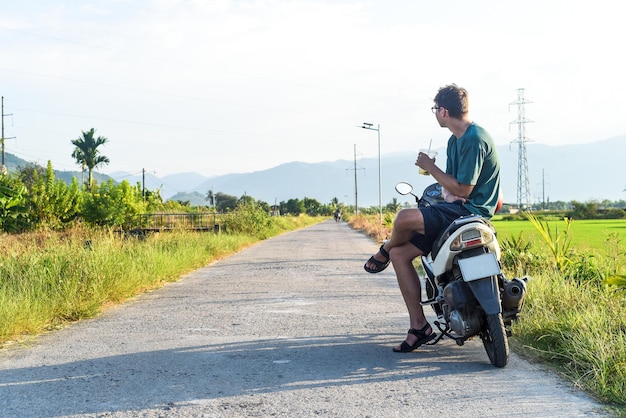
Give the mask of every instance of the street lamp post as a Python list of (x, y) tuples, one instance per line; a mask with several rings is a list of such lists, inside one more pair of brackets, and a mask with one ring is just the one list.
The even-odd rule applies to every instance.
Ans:
[(377, 125), (377, 128), (374, 128), (372, 123), (364, 123), (360, 127), (364, 129), (372, 130), (377, 131), (378, 137), (378, 160), (379, 194), (379, 204), (380, 222), (382, 226), (383, 221), (382, 210), (382, 188), (381, 165), (381, 161), (380, 138), (380, 124)]

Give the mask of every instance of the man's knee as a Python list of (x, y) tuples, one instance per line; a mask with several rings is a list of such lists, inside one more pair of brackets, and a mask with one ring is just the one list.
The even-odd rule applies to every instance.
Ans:
[(423, 233), (424, 227), (424, 220), (422, 214), (420, 210), (415, 208), (402, 209), (399, 213), (398, 213), (394, 222), (394, 227), (399, 229), (406, 230), (410, 230)]
[(401, 263), (411, 263), (414, 259), (422, 254), (420, 250), (411, 243), (407, 243), (407, 244), (391, 248), (390, 252), (389, 250), (390, 259), (394, 264)]

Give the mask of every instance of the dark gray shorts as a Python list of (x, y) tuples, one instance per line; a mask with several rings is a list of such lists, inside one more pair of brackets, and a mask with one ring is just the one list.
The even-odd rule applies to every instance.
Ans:
[(472, 215), (470, 211), (464, 207), (460, 201), (451, 203), (445, 202), (423, 208), (419, 208), (424, 218), (425, 234), (415, 233), (410, 242), (412, 243), (425, 254), (428, 254), (432, 249), (433, 244), (438, 235), (444, 230), (456, 219), (462, 216)]

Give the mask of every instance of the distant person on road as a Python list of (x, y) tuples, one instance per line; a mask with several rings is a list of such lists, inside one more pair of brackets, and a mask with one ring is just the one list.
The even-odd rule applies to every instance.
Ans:
[(415, 164), (430, 174), (442, 187), (442, 192), (445, 202), (424, 208), (410, 208), (401, 210), (396, 216), (390, 239), (381, 246), (378, 252), (367, 261), (364, 267), (368, 273), (382, 272), (392, 262), (401, 292), (409, 313), (410, 327), (405, 341), (393, 348), (393, 352), (410, 352), (437, 336), (426, 319), (421, 304), (421, 287), (418, 275), (412, 263), (415, 258), (429, 253), (437, 236), (456, 219), (462, 216), (474, 214), (489, 218), (495, 213), (500, 191), (500, 165), (495, 144), (488, 132), (470, 119), (468, 111), (468, 91), (454, 84), (440, 88), (434, 99), (434, 105), (431, 109), (439, 125), (450, 130), (452, 134), (447, 143), (447, 160), (445, 172), (435, 165), (435, 161), (424, 153), (419, 153)]
[(336, 209), (335, 213), (334, 214), (334, 219), (337, 223), (338, 222), (341, 220), (341, 213), (340, 209)]

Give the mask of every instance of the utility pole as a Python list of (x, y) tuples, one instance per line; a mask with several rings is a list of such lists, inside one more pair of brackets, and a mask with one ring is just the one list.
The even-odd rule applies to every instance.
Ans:
[(5, 138), (4, 133), (4, 116), (12, 116), (12, 114), (4, 114), (4, 98), (2, 95), (1, 102), (1, 120), (2, 118), (1, 127), (1, 149), (2, 147), (1, 154), (1, 165), (0, 170), (2, 174), (6, 174), (7, 171), (5, 163), (5, 139), (11, 139), (15, 137)]
[(354, 172), (355, 192), (355, 215), (358, 215), (358, 197), (357, 176), (356, 155), (356, 144), (354, 144)]
[(544, 211), (546, 209), (545, 194), (545, 169), (542, 169), (542, 207)]
[(145, 168), (142, 168), (142, 191), (143, 201), (145, 201), (146, 194), (145, 191)]
[(547, 210), (547, 206), (549, 203), (549, 196), (546, 197), (546, 182), (549, 186), (549, 177), (547, 183), (546, 180), (546, 176), (545, 169), (542, 169), (542, 175), (541, 186), (542, 190), (541, 194), (542, 206), (543, 210)]
[(358, 193), (357, 178), (357, 174), (356, 153), (356, 144), (354, 144), (354, 169), (353, 167), (354, 173), (354, 183), (355, 193), (354, 191), (355, 199), (355, 205), (354, 214), (358, 216)]
[(517, 201), (519, 210), (530, 208), (530, 192), (526, 143), (531, 141), (526, 137), (525, 130), (525, 124), (533, 121), (526, 119), (524, 104), (533, 102), (525, 101), (524, 94), (524, 88), (519, 88), (517, 101), (509, 105), (517, 105), (518, 109), (518, 116), (517, 120), (511, 122), (511, 124), (517, 124), (518, 128), (518, 138), (511, 142), (518, 143), (518, 168), (517, 191)]

